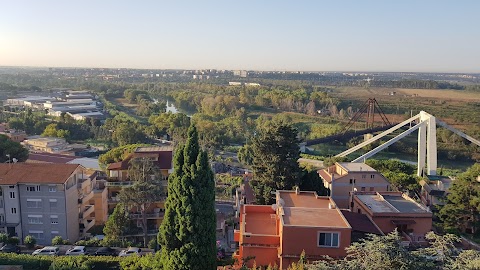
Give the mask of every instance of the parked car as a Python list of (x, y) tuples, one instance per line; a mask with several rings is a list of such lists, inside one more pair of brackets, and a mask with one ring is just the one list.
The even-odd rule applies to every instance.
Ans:
[(59, 249), (58, 247), (48, 246), (41, 249), (38, 249), (33, 252), (32, 255), (40, 255), (55, 256), (59, 255)]
[(99, 250), (98, 248), (94, 254), (94, 255), (101, 256), (117, 256), (117, 252), (116, 250), (109, 247), (100, 247)]
[(65, 255), (75, 256), (80, 255), (87, 255), (86, 247), (84, 246), (74, 246), (66, 251)]
[(11, 244), (7, 244), (0, 248), (0, 252), (7, 253), (15, 253), (19, 254), (21, 250), (19, 246)]
[(133, 256), (135, 255), (139, 256), (141, 252), (141, 249), (136, 247), (131, 247), (126, 250), (122, 250), (119, 255), (121, 257)]

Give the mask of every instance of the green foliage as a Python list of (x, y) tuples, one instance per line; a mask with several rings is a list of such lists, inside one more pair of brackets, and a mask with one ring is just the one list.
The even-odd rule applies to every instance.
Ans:
[(0, 243), (5, 243), (8, 239), (8, 235), (5, 233), (0, 233)]
[(24, 254), (4, 253), (0, 253), (0, 265), (21, 265), (24, 270), (48, 270), (54, 258), (47, 256), (33, 256), (29, 254)]
[(305, 191), (314, 191), (320, 196), (325, 196), (328, 194), (322, 180), (316, 171), (316, 170), (309, 171), (307, 170), (303, 170), (302, 172), (302, 176), (301, 181), (299, 186), (300, 190)]
[(458, 176), (449, 189), (449, 193), (446, 204), (440, 209), (440, 217), (444, 224), (445, 229), (450, 230), (457, 230), (463, 232), (475, 234), (479, 232), (480, 224), (480, 182), (477, 181), (477, 178), (480, 174), (480, 164), (478, 163), (469, 168), (465, 173)]
[(392, 160), (378, 160), (370, 159), (366, 161), (366, 164), (370, 166), (384, 175), (397, 190), (401, 191), (405, 191), (409, 190), (412, 191), (417, 190), (420, 188), (418, 176), (417, 178), (416, 173), (416, 167), (412, 165), (394, 159)]
[(27, 247), (28, 248), (33, 248), (35, 245), (37, 241), (36, 240), (33, 236), (29, 235), (27, 235), (24, 239), (24, 243)]
[(348, 158), (346, 157), (329, 157), (324, 159), (323, 164), (325, 167), (329, 167), (333, 165), (337, 162), (347, 162), (348, 160)]
[(195, 269), (216, 269), (216, 224), (214, 180), (208, 161), (207, 153), (200, 150), (196, 128), (192, 125), (189, 129), (186, 144), (178, 146), (175, 153), (174, 162), (175, 172), (168, 178), (168, 196), (165, 204), (166, 208), (165, 216), (158, 235), (158, 241), (162, 248), (161, 261), (164, 269), (176, 269), (180, 270)]
[(50, 265), (49, 270), (79, 270), (102, 269), (109, 269), (113, 270), (116, 269), (120, 269), (120, 263), (123, 259), (118, 257), (104, 256), (61, 256), (59, 257), (55, 257)]
[(272, 122), (272, 124), (268, 126), (252, 139), (252, 146), (254, 155), (253, 160), (254, 179), (250, 182), (255, 193), (257, 204), (270, 204), (275, 201), (271, 193), (277, 190), (287, 190), (292, 189), (295, 185), (299, 185), (301, 180), (301, 170), (297, 161), (300, 156), (297, 135), (297, 130), (290, 125), (285, 123)]
[(63, 239), (61, 236), (54, 236), (56, 237), (52, 238), (52, 245), (63, 245), (68, 244), (68, 241)]
[(131, 145), (126, 145), (117, 147), (110, 150), (104, 154), (100, 155), (99, 158), (99, 162), (101, 167), (106, 168), (108, 164), (116, 162), (121, 161), (128, 156), (128, 154), (132, 153), (139, 147), (146, 146), (150, 146), (147, 144), (129, 144)]
[(119, 146), (123, 146), (125, 145), (141, 143), (145, 142), (145, 135), (140, 129), (129, 123), (121, 123), (116, 126), (116, 127), (113, 133), (113, 137), (114, 141), (116, 141)]
[(7, 239), (7, 243), (14, 245), (18, 245), (20, 243), (20, 239), (17, 237), (10, 237)]
[(151, 239), (148, 243), (148, 248), (156, 250), (158, 245), (157, 240), (157, 238), (155, 237)]
[(125, 209), (125, 205), (120, 203), (115, 206), (113, 213), (109, 216), (104, 228), (103, 229), (105, 236), (106, 241), (116, 240), (120, 240), (128, 229), (129, 221), (128, 215)]
[(181, 142), (185, 140), (186, 131), (190, 125), (190, 117), (182, 113), (178, 113), (174, 114), (169, 112), (170, 113), (162, 113), (158, 115), (152, 115), (149, 119), (149, 123), (155, 127), (155, 135), (160, 137), (165, 135), (169, 135), (173, 140)]
[(140, 213), (140, 221), (143, 232), (144, 242), (144, 246), (147, 246), (148, 242), (147, 237), (148, 230), (147, 215), (147, 211), (152, 204), (161, 200), (164, 194), (164, 193), (161, 183), (161, 175), (158, 169), (151, 159), (147, 158), (135, 158), (130, 161), (128, 173), (130, 180), (135, 183), (131, 186), (123, 188), (119, 193), (120, 201), (131, 210), (134, 209)]
[[(4, 163), (10, 160), (11, 161), (15, 158), (20, 162), (25, 161), (28, 157), (28, 150), (19, 143), (13, 141), (9, 139), (6, 135), (0, 134), (0, 163)], [(10, 154), (10, 159), (6, 156)]]
[(162, 268), (161, 260), (161, 256), (160, 252), (158, 252), (154, 254), (147, 254), (141, 257), (133, 256), (127, 257), (121, 260), (120, 265), (122, 270), (157, 270), (164, 269), (166, 268)]
[(53, 124), (53, 123), (47, 126), (41, 135), (47, 137), (57, 137), (67, 139), (69, 139), (70, 135), (70, 131), (62, 129), (58, 129), (57, 124)]
[(252, 146), (250, 144), (246, 144), (238, 150), (237, 155), (238, 160), (243, 164), (249, 166), (253, 165), (253, 157), (254, 155)]

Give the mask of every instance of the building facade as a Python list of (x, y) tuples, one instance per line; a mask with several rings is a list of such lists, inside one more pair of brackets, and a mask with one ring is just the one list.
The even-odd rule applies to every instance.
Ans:
[(329, 189), (329, 195), (336, 203), (338, 207), (345, 209), (349, 209), (352, 198), (351, 195), (353, 191), (386, 191), (390, 190), (390, 182), (380, 173), (366, 164), (361, 163), (337, 162), (332, 166), (318, 171), (319, 175), (323, 181), (324, 186)]
[(281, 269), (285, 269), (293, 262), (297, 262), (304, 250), (307, 260), (312, 261), (318, 260), (326, 256), (336, 258), (346, 256), (345, 248), (349, 246), (351, 241), (351, 228), (347, 221), (332, 199), (328, 197), (319, 196), (314, 192), (302, 192), (297, 189), (296, 191), (276, 191), (276, 204), (270, 206), (260, 205), (242, 205), (239, 230), (235, 230), (234, 239), (240, 245), (234, 256), (241, 263), (245, 258), (254, 257), (254, 259), (245, 263), (252, 268), (254, 261), (257, 266), (278, 265)]
[[(25, 236), (30, 235), (36, 238), (38, 244), (45, 245), (50, 244), (53, 237), (59, 236), (72, 242), (76, 242), (86, 230), (82, 230), (82, 225), (87, 219), (95, 225), (95, 217), (90, 215), (95, 206), (85, 207), (89, 194), (93, 194), (93, 190), (85, 188), (92, 185), (92, 179), (88, 178), (85, 170), (82, 166), (74, 164), (48, 164), (26, 163), (18, 163), (14, 164), (0, 164), (0, 181), (1, 195), (0, 222), (0, 229), (12, 236), (18, 236), (22, 241)], [(87, 190), (91, 193), (86, 194)]]

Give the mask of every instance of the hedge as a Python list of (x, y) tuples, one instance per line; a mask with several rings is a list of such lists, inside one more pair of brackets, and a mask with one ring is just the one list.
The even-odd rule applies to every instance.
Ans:
[(79, 257), (67, 256), (52, 257), (46, 256), (34, 256), (26, 254), (0, 253), (0, 265), (22, 265), (24, 270), (47, 270), (51, 269), (60, 270), (87, 270), (91, 269), (120, 270), (120, 262), (122, 258), (109, 256), (77, 256)]

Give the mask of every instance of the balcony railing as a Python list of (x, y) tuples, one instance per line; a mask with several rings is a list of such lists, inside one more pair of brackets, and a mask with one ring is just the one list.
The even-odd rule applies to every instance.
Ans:
[(133, 185), (133, 182), (131, 181), (123, 181), (119, 182), (106, 182), (105, 185), (107, 187), (127, 187)]
[[(164, 216), (164, 212), (158, 212), (156, 213), (147, 213), (146, 215), (147, 219), (156, 219)], [(129, 215), (130, 218), (135, 219), (141, 219), (142, 217), (142, 215), (138, 213), (133, 213)]]
[(84, 208), (86, 209), (81, 213), (79, 213), (79, 218), (82, 219), (90, 218), (90, 215), (95, 211), (94, 206), (95, 205), (88, 205)]

